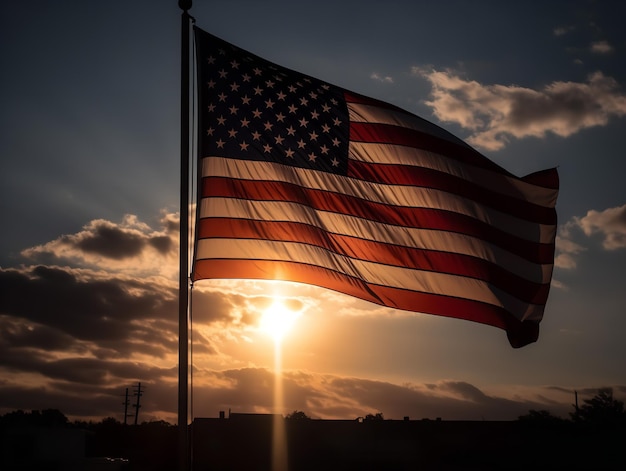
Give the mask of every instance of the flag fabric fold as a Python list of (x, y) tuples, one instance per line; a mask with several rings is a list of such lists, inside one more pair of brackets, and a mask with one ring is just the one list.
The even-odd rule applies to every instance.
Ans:
[(513, 348), (536, 341), (547, 300), (553, 269), (557, 218), (555, 208), (559, 183), (556, 168), (517, 178), (447, 131), (397, 107), (279, 66), (195, 27), (198, 92), (198, 194), (192, 279), (264, 279), (300, 282), (327, 288), (392, 308), (474, 321), (504, 329)]

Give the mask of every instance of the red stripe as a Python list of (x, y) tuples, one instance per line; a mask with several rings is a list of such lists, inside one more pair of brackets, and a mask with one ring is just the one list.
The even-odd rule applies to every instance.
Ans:
[(554, 244), (535, 243), (504, 232), (488, 224), (464, 215), (441, 210), (424, 208), (390, 207), (383, 204), (370, 202), (353, 197), (319, 190), (308, 189), (289, 183), (270, 181), (237, 180), (220, 177), (204, 177), (202, 181), (201, 198), (214, 197), (237, 198), (246, 200), (291, 202), (301, 204), (318, 210), (353, 216), (382, 223), (405, 227), (446, 231), (469, 235), (491, 243), (534, 263), (553, 263)]
[(384, 102), (373, 98), (362, 95), (360, 95), (350, 91), (344, 91), (344, 98), (347, 103), (351, 103), (368, 105), (390, 110), (421, 119), (421, 118), (409, 113), (405, 110), (389, 103)]
[(528, 175), (522, 178), (523, 181), (534, 185), (557, 190), (559, 189), (559, 178), (557, 170), (554, 168), (536, 172)]
[(329, 251), (356, 259), (400, 267), (463, 276), (486, 281), (525, 302), (533, 304), (544, 304), (547, 300), (550, 284), (533, 283), (510, 272), (498, 265), (472, 256), (406, 247), (375, 242), (326, 232), (314, 226), (291, 222), (276, 222), (221, 218), (201, 219), (198, 223), (198, 239), (222, 238), (237, 239), (257, 239), (284, 242), (296, 242), (323, 248)]
[(519, 346), (535, 341), (538, 334), (538, 327), (536, 323), (526, 326), (504, 310), (495, 306), (475, 301), (368, 284), (345, 275), (323, 268), (291, 262), (283, 262), (252, 260), (197, 260), (194, 265), (194, 280), (209, 278), (244, 279), (270, 279), (305, 283), (329, 289), (381, 305), (408, 311), (419, 312), (474, 321), (507, 330), (509, 338), (514, 337)]
[(436, 170), (427, 168), (401, 165), (380, 165), (354, 161), (350, 161), (348, 169), (348, 176), (371, 182), (394, 185), (407, 185), (441, 190), (467, 198), (502, 212), (525, 220), (542, 224), (556, 224), (556, 211), (552, 208), (548, 208), (490, 190), (484, 187), (455, 176)]
[(350, 122), (350, 141), (359, 142), (397, 145), (421, 149), (445, 156), (446, 159), (452, 159), (490, 170), (508, 176), (513, 176), (511, 174), (473, 149), (435, 136), (434, 135), (411, 129), (387, 124)]

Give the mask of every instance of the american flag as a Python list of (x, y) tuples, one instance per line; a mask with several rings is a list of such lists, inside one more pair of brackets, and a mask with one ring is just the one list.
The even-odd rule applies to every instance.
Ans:
[(555, 168), (517, 178), (441, 128), (393, 105), (369, 98), (280, 66), (195, 28), (198, 89), (198, 198), (192, 279), (264, 279), (300, 282), (323, 287), (392, 308), (470, 320), (505, 329), (512, 347), (520, 347), (536, 340), (548, 295), (553, 270), (558, 176)]

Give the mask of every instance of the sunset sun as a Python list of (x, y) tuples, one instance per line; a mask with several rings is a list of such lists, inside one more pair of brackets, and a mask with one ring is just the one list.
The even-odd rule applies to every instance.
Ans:
[(276, 299), (263, 313), (260, 322), (260, 330), (271, 336), (275, 342), (280, 342), (292, 327), (295, 321), (300, 314), (299, 312), (289, 309), (280, 299)]

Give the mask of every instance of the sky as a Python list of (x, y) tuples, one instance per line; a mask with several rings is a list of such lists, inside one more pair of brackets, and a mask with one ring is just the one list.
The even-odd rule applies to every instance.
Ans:
[[(626, 400), (626, 186), (626, 34), (623, 28), (626, 4), (618, 0), (490, 1), (435, 0), (286, 1), (196, 0), (190, 11), (199, 27), (273, 62), (408, 110), (447, 129), (517, 176), (557, 166), (561, 181), (557, 209), (559, 223), (552, 285), (537, 343), (513, 350), (500, 329), (468, 321), (388, 309), (327, 290), (299, 284), (229, 280), (198, 281), (193, 287), (192, 417), (217, 417), (220, 411), (288, 414), (296, 409), (320, 419), (350, 419), (380, 412), (388, 419), (512, 420), (535, 409), (566, 417), (572, 412), (576, 391), (581, 402), (609, 386), (618, 400)], [(123, 419), (125, 389), (142, 385), (140, 420), (177, 421), (179, 172), (180, 166), (180, 10), (175, 0), (31, 1), (2, 3), (0, 7), (0, 193), (0, 412), (57, 408), (73, 420)], [(262, 327), (263, 314), (279, 298), (295, 318), (280, 344), (280, 362), (274, 340)], [(274, 384), (282, 385), (283, 401), (275, 405)]]

